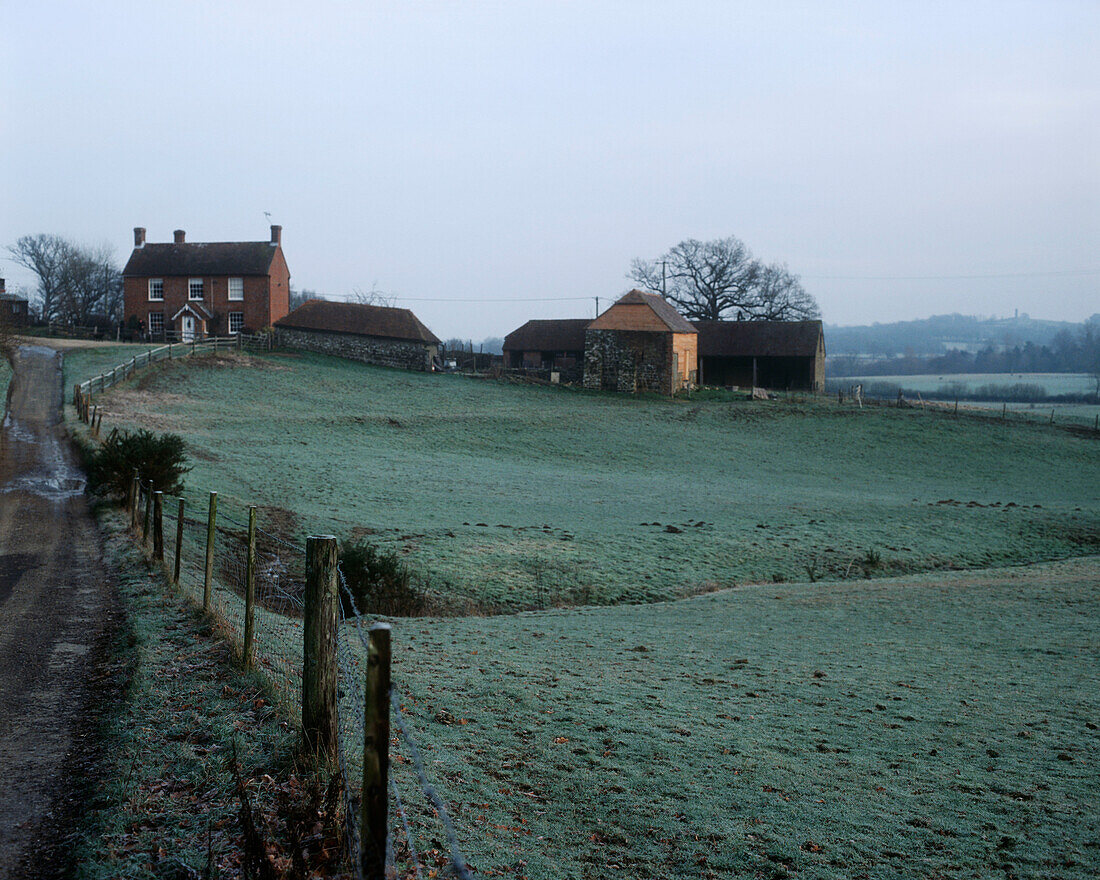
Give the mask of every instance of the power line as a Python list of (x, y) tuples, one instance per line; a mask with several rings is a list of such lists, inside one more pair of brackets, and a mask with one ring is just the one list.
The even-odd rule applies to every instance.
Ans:
[(508, 298), (450, 298), (440, 297), (436, 298), (414, 297), (407, 297), (396, 293), (393, 298), (401, 301), (424, 302), (475, 303), (514, 303), (584, 301), (593, 298), (589, 296), (555, 297), (523, 298), (514, 297)]
[(1022, 278), (1041, 277), (1079, 277), (1100, 275), (1100, 270), (1070, 270), (1066, 271), (999, 273), (977, 274), (935, 275), (921, 275), (905, 276), (899, 275), (877, 276), (853, 275), (802, 275), (801, 277), (811, 280), (863, 280), (882, 281), (905, 280), (953, 280), (986, 279)]

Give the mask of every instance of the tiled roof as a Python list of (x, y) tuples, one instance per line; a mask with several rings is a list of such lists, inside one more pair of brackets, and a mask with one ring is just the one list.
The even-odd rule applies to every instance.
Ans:
[(589, 319), (559, 319), (557, 320), (531, 320), (507, 335), (503, 346), (504, 350), (527, 351), (583, 351), (585, 347), (585, 331), (590, 321)]
[(420, 342), (430, 344), (437, 344), (441, 341), (408, 309), (395, 308), (311, 299), (275, 323), (277, 327), (322, 332), (335, 332)]
[(759, 357), (816, 356), (823, 329), (821, 320), (788, 322), (756, 321), (697, 321), (693, 322), (699, 333), (698, 345), (700, 357), (717, 356), (755, 356)]
[(146, 244), (134, 249), (123, 271), (124, 276), (211, 276), (216, 275), (261, 276), (270, 274), (270, 267), (277, 248), (272, 242), (214, 242), (210, 243), (166, 243)]
[[(695, 333), (697, 329), (660, 295), (633, 289), (619, 299), (606, 311), (590, 324), (593, 329), (640, 329), (636, 327), (620, 327), (616, 312), (617, 307), (644, 305), (655, 315), (658, 324), (675, 333)], [(625, 323), (635, 323), (629, 320)]]

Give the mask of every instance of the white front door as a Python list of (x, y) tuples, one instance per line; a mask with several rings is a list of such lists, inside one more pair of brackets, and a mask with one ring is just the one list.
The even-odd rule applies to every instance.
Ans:
[(195, 334), (195, 318), (190, 315), (183, 315), (181, 319), (181, 340), (187, 342), (193, 341)]

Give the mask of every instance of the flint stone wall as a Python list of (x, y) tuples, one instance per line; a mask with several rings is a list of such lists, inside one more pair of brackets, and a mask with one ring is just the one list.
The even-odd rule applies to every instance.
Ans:
[(430, 370), (432, 358), (438, 356), (437, 345), (403, 340), (398, 340), (347, 333), (312, 331), (278, 327), (276, 331), (276, 342), (279, 346), (300, 349), (355, 360), (374, 365), (421, 371)]
[(584, 386), (589, 389), (623, 392), (650, 391), (666, 394), (672, 393), (672, 335), (658, 332), (611, 330), (586, 330), (585, 342)]

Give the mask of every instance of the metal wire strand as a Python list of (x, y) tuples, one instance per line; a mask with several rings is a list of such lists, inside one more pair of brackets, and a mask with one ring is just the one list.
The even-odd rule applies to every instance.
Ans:
[(457, 835), (443, 799), (428, 779), (419, 749), (409, 730), (400, 708), (400, 702), (396, 692), (391, 688), (390, 701), (401, 737), (407, 745), (423, 791), (435, 807), (444, 826), (450, 852), (451, 864), (460, 880), (474, 880), (460, 850)]
[(391, 776), (390, 781), (399, 815), (402, 823), (411, 858), (414, 866), (415, 876), (417, 880), (421, 880), (421, 871), (419, 859), (411, 833), (409, 823), (399, 790), (395, 779)]

